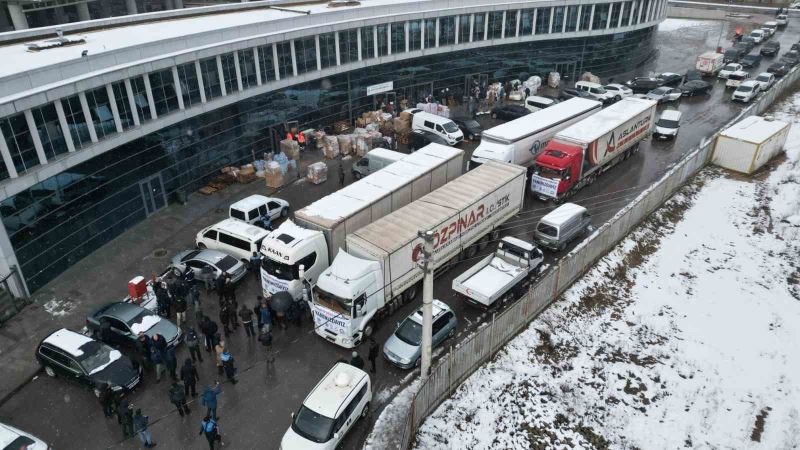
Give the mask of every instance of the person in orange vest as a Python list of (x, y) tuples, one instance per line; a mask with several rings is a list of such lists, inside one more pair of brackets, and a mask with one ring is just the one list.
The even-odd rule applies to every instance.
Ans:
[(296, 139), (298, 142), (301, 151), (305, 151), (306, 141), (304, 134), (300, 132), (296, 134)]

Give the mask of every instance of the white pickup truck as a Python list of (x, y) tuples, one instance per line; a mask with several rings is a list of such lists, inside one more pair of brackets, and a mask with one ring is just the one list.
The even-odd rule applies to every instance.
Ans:
[(512, 299), (523, 292), (530, 284), (532, 276), (540, 272), (544, 258), (543, 253), (535, 245), (513, 237), (504, 237), (499, 244), (495, 253), (486, 257), (453, 280), (452, 289), (465, 297), (468, 302), (484, 308), (499, 306), (502, 302), (495, 304), (501, 297), (504, 302)]

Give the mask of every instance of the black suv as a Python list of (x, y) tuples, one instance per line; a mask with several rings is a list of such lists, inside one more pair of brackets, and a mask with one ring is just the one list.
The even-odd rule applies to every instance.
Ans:
[(779, 61), (786, 63), (788, 66), (793, 67), (799, 63), (800, 63), (800, 54), (798, 51), (790, 50), (782, 55)]
[(109, 346), (82, 334), (62, 328), (51, 334), (41, 341), (36, 350), (36, 358), (50, 377), (61, 377), (93, 390), (97, 396), (100, 389), (105, 383), (109, 383), (113, 391), (117, 392), (121, 391), (128, 392), (141, 382), (142, 368), (118, 351)]
[(751, 53), (741, 58), (739, 62), (742, 66), (751, 68), (757, 66), (761, 62), (762, 58), (761, 54)]
[(764, 56), (775, 56), (779, 53), (780, 49), (780, 43), (777, 41), (771, 41), (764, 44), (760, 50), (760, 54)]
[(779, 78), (784, 76), (788, 73), (791, 68), (787, 63), (780, 61), (772, 64), (767, 68), (767, 72), (774, 74), (775, 76)]
[(625, 83), (630, 88), (631, 88), (634, 93), (647, 93), (654, 89), (655, 89), (664, 85), (664, 80), (660, 78), (641, 77), (637, 77)]

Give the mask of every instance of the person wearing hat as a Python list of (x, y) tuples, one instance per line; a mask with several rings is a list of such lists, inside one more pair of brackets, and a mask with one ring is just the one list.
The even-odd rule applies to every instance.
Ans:
[(352, 357), (349, 364), (359, 369), (363, 369), (365, 364), (363, 359), (360, 356), (357, 351), (353, 351), (352, 353)]

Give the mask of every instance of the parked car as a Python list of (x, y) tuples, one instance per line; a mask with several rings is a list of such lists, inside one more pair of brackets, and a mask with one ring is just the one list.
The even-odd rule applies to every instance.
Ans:
[(481, 137), (482, 133), (482, 128), (478, 122), (474, 119), (469, 117), (455, 117), (451, 119), (461, 130), (464, 136), (469, 140), (474, 140)]
[(663, 103), (678, 100), (682, 95), (682, 91), (677, 88), (668, 87), (664, 86), (653, 90), (648, 93), (646, 98), (657, 101), (659, 103)]
[(772, 64), (767, 68), (767, 72), (773, 74), (776, 78), (780, 78), (786, 75), (790, 71), (791, 67), (786, 63), (782, 61), (780, 61)]
[(775, 22), (776, 22), (778, 27), (785, 27), (788, 23), (788, 15), (784, 14), (779, 14), (776, 18)]
[(591, 216), (585, 207), (572, 203), (565, 203), (552, 211), (540, 219), (534, 232), (534, 239), (539, 245), (547, 248), (553, 251), (562, 251), (568, 246), (570, 242), (586, 232), (592, 230), (591, 220)]
[(556, 99), (540, 96), (528, 96), (525, 100), (524, 104), (527, 109), (532, 112), (536, 112), (554, 105), (560, 102)]
[(655, 124), (654, 130), (652, 135), (654, 139), (674, 139), (678, 133), (680, 125), (680, 120), (682, 116), (680, 112), (676, 110), (664, 110)]
[[(421, 356), (422, 322), (423, 318), (422, 306), (399, 323), (393, 334), (389, 338), (384, 345), (383, 352), (384, 357), (392, 364), (403, 369), (411, 369), (419, 363)], [(449, 306), (438, 300), (433, 300), (432, 339), (432, 348), (438, 346), (447, 339), (455, 335), (457, 320), (454, 313)]]
[(76, 332), (63, 328), (50, 334), (39, 343), (36, 350), (36, 357), (49, 377), (62, 377), (94, 391), (95, 395), (99, 395), (100, 389), (105, 383), (110, 384), (113, 391), (123, 393), (131, 391), (141, 380), (141, 367), (117, 350), (97, 340)]
[(654, 89), (655, 89), (664, 85), (663, 80), (659, 78), (645, 77), (637, 77), (625, 83), (632, 91), (634, 93), (647, 93)]
[(667, 86), (676, 87), (680, 85), (683, 81), (683, 76), (677, 73), (666, 72), (661, 74), (656, 78), (660, 78), (663, 82), (662, 86)]
[(766, 43), (762, 46), (760, 50), (760, 54), (764, 56), (771, 56), (769, 57), (775, 56), (779, 53), (780, 49), (780, 43), (777, 41), (771, 41)]
[(5, 450), (50, 450), (50, 447), (43, 441), (32, 435), (7, 424), (0, 423), (0, 445)]
[(761, 91), (761, 85), (758, 81), (754, 80), (746, 80), (741, 83), (736, 89), (733, 93), (731, 97), (732, 101), (740, 101), (748, 103), (758, 95)]
[(764, 72), (757, 75), (754, 80), (758, 82), (761, 86), (761, 90), (764, 91), (772, 87), (772, 86), (776, 80), (774, 74), (768, 72)]
[(681, 86), (682, 96), (709, 95), (713, 87), (710, 83), (700, 80), (693, 80), (695, 81), (690, 81)]
[(726, 88), (735, 88), (739, 86), (743, 82), (750, 78), (750, 74), (745, 71), (738, 71), (729, 75), (729, 76), (726, 82)]
[(754, 53), (746, 55), (739, 60), (740, 64), (744, 67), (754, 67), (761, 63), (762, 57), (760, 54)]
[(583, 98), (593, 100), (595, 99), (588, 93), (574, 88), (563, 88), (559, 96), (560, 101), (567, 100), (573, 98)]
[(742, 71), (743, 67), (740, 63), (729, 63), (720, 70), (717, 76), (722, 79), (727, 79), (732, 73)]
[(574, 84), (576, 89), (586, 92), (593, 98), (606, 104), (613, 102), (615, 96), (614, 93), (608, 91), (600, 84), (587, 81), (579, 81)]
[(100, 308), (87, 317), (86, 324), (88, 331), (92, 333), (98, 338), (111, 345), (135, 345), (140, 332), (151, 338), (156, 334), (160, 334), (166, 341), (168, 346), (177, 346), (182, 338), (182, 333), (176, 325), (152, 311), (131, 303), (121, 302), (113, 302)]
[(514, 104), (507, 104), (503, 105), (499, 105), (494, 107), (491, 112), (491, 117), (495, 119), (499, 119), (508, 121), (530, 114), (529, 110), (523, 106)]
[(764, 30), (760, 29), (756, 29), (752, 30), (749, 36), (753, 39), (756, 44), (759, 44), (767, 38), (769, 37), (769, 32), (764, 33)]
[(771, 34), (773, 34), (776, 32), (779, 25), (777, 21), (769, 21), (764, 23), (761, 27), (762, 29), (766, 29), (770, 30)]
[(290, 207), (288, 202), (282, 199), (260, 195), (256, 195), (249, 196), (230, 205), (229, 210), (229, 217), (253, 225), (257, 224), (262, 216), (267, 216), (271, 220), (276, 220), (281, 217), (287, 217), (289, 212)]
[(741, 39), (741, 41), (733, 46), (736, 48), (746, 49), (742, 53), (742, 55), (746, 54), (753, 50), (756, 45), (755, 41), (752, 37), (746, 36)]
[(412, 130), (409, 136), (409, 146), (412, 151), (415, 151), (431, 143), (435, 143), (443, 145), (448, 145), (446, 140), (437, 134), (423, 130)]
[(244, 263), (232, 256), (220, 251), (207, 249), (203, 250), (196, 249), (181, 251), (171, 259), (170, 268), (177, 271), (181, 276), (192, 270), (198, 279), (204, 267), (209, 266), (216, 280), (224, 271), (231, 275), (231, 279), (235, 283), (239, 282), (247, 273), (247, 268)]
[(723, 63), (727, 64), (728, 63), (734, 63), (738, 61), (741, 57), (749, 52), (745, 47), (733, 47), (725, 50), (723, 54)]
[(794, 50), (790, 50), (783, 55), (780, 59), (781, 62), (784, 62), (791, 67), (793, 67), (800, 63), (800, 52)]
[(615, 96), (615, 101), (621, 100), (623, 98), (632, 97), (633, 93), (632, 89), (622, 84), (613, 83), (603, 86), (607, 91), (613, 93)]
[(703, 75), (700, 71), (692, 69), (687, 71), (683, 78), (684, 78), (685, 82), (699, 80), (701, 80)]

